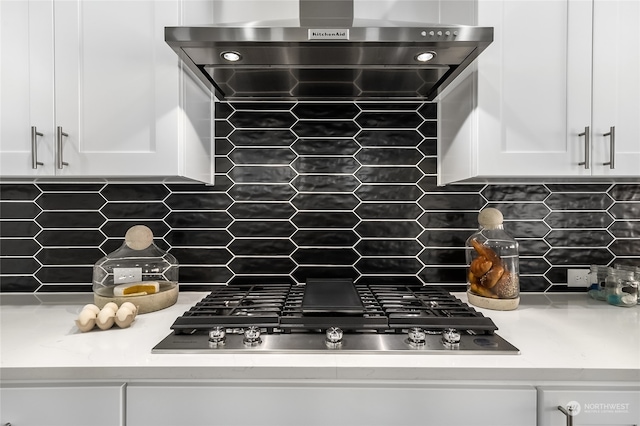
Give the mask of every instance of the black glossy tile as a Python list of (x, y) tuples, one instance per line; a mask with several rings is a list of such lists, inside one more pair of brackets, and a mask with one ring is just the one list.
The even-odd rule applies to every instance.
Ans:
[(258, 284), (265, 285), (275, 284), (282, 285), (282, 284), (297, 285), (298, 283), (291, 277), (287, 274), (282, 274), (280, 275), (245, 276), (241, 275), (232, 277), (230, 281), (229, 280), (229, 285), (254, 285)]
[(299, 210), (352, 210), (359, 205), (360, 201), (352, 194), (348, 193), (331, 193), (327, 194), (321, 193), (299, 193), (292, 199), (292, 204)]
[(116, 184), (110, 183), (101, 190), (100, 194), (110, 201), (161, 201), (167, 197), (170, 193), (168, 188), (161, 184)]
[(71, 229), (59, 230), (53, 230), (45, 229), (35, 239), (44, 246), (91, 246), (98, 247), (104, 242), (105, 238), (103, 234), (98, 230), (75, 230)]
[(415, 129), (423, 122), (423, 118), (415, 112), (398, 112), (394, 111), (376, 112), (368, 112), (366, 111), (357, 116), (355, 121), (364, 129), (369, 128), (410, 128)]
[(180, 291), (189, 291), (189, 287), (194, 291), (201, 291), (196, 287), (185, 286), (184, 284), (195, 283), (216, 284), (224, 284), (233, 277), (233, 272), (228, 268), (224, 266), (180, 266), (179, 275), (179, 283)]
[(358, 260), (359, 256), (353, 249), (349, 248), (338, 249), (334, 248), (300, 248), (295, 251), (291, 257), (299, 265), (352, 265)]
[(548, 184), (544, 185), (553, 193), (562, 192), (606, 192), (611, 186), (610, 184), (588, 183), (567, 183), (565, 184)]
[(640, 203), (634, 202), (617, 202), (609, 209), (609, 213), (617, 220), (627, 220), (631, 219), (634, 220), (640, 219)]
[(416, 256), (424, 248), (415, 240), (404, 240), (382, 239), (369, 240), (367, 239), (361, 239), (355, 247), (355, 248), (358, 253), (363, 256)]
[(423, 230), (421, 226), (413, 221), (362, 221), (355, 229), (357, 234), (364, 238), (416, 238)]
[(545, 220), (553, 229), (561, 228), (605, 228), (613, 222), (613, 220), (606, 212), (552, 212)]
[(200, 193), (204, 194), (212, 192), (223, 192), (227, 190), (232, 186), (232, 182), (225, 176), (217, 174), (216, 179), (213, 185), (198, 183), (174, 183), (176, 184), (167, 183), (166, 185), (175, 196), (178, 193)]
[(241, 257), (237, 257), (230, 263), (229, 267), (234, 273), (239, 274), (287, 274), (292, 272), (295, 268), (295, 263), (288, 257), (267, 257), (263, 258), (257, 257), (251, 257), (247, 258)]
[(296, 175), (294, 170), (289, 166), (235, 166), (228, 173), (229, 177), (236, 183), (289, 183)]
[(438, 194), (425, 194), (419, 201), (420, 206), (427, 211), (454, 210), (480, 210), (486, 203), (484, 199), (478, 194), (462, 194), (440, 193)]
[(423, 118), (427, 119), (437, 119), (437, 103), (423, 103), (418, 110), (418, 111)]
[(56, 284), (79, 283), (92, 283), (93, 277), (93, 271), (92, 266), (72, 266), (66, 265), (64, 266), (46, 266), (42, 268), (36, 273), (36, 277), (44, 284)]
[(308, 278), (352, 278), (355, 280), (360, 274), (353, 267), (335, 266), (303, 266), (296, 268), (292, 275), (298, 283), (305, 283)]
[(133, 202), (109, 202), (99, 211), (108, 219), (129, 219), (133, 218), (144, 219), (163, 219), (170, 211), (166, 205), (160, 202), (146, 202), (141, 203)]
[(83, 283), (71, 283), (67, 284), (45, 284), (37, 290), (37, 293), (87, 293), (92, 291), (92, 285)]
[(335, 247), (352, 247), (359, 239), (358, 235), (353, 230), (315, 230), (309, 229), (307, 230), (299, 230), (290, 238), (300, 247), (322, 247), (326, 246)]
[(616, 256), (640, 256), (640, 239), (626, 239), (624, 240), (617, 240), (610, 245), (609, 248)]
[(235, 146), (228, 139), (224, 138), (215, 138), (214, 143), (214, 156), (226, 156), (233, 150)]
[(295, 214), (291, 220), (298, 228), (345, 228), (349, 229), (354, 227), (359, 222), (359, 218), (352, 212), (333, 212), (329, 213), (325, 212), (311, 212), (303, 211)]
[(542, 276), (523, 276), (521, 275), (519, 280), (520, 290), (522, 292), (541, 292), (545, 291), (550, 288), (550, 283)]
[(419, 220), (420, 224), (427, 228), (463, 228), (471, 230), (470, 235), (478, 228), (477, 221), (478, 212), (451, 211), (453, 212), (426, 212)]
[(215, 120), (214, 133), (215, 138), (222, 138), (227, 137), (233, 132), (235, 128), (228, 121), (224, 120)]
[(293, 180), (292, 184), (299, 192), (350, 192), (356, 189), (361, 184), (354, 176), (348, 175), (301, 175)]
[(231, 234), (225, 230), (209, 230), (205, 231), (195, 230), (172, 230), (165, 236), (165, 240), (174, 247), (225, 247), (233, 238)]
[(346, 174), (353, 174), (361, 165), (352, 157), (317, 157), (305, 156), (303, 157), (299, 157), (293, 162), (292, 167), (299, 173), (333, 174), (335, 173)]
[(615, 200), (620, 201), (640, 201), (640, 184), (616, 184), (608, 191), (609, 195)]
[(420, 170), (415, 167), (372, 167), (366, 166), (359, 169), (355, 176), (363, 183), (417, 183), (422, 178), (423, 174)]
[(105, 255), (102, 251), (96, 248), (85, 247), (81, 248), (73, 248), (69, 247), (59, 248), (51, 248), (45, 247), (36, 255), (36, 259), (43, 265), (92, 265)]
[(227, 138), (236, 146), (288, 146), (296, 141), (296, 136), (289, 129), (277, 130), (266, 129), (254, 130), (249, 130), (237, 129)]
[(436, 156), (437, 154), (437, 139), (424, 139), (424, 141), (423, 142), (419, 144), (418, 148), (424, 155), (431, 156)]
[(612, 205), (613, 201), (607, 194), (597, 193), (553, 193), (546, 199), (545, 204), (553, 210), (555, 211), (564, 210), (605, 210)]
[(295, 116), (301, 119), (321, 119), (325, 120), (340, 119), (351, 119), (361, 111), (354, 103), (333, 103), (329, 105), (325, 103), (312, 103), (300, 102), (292, 110)]
[(416, 274), (423, 268), (421, 264), (416, 258), (394, 258), (377, 257), (373, 258), (361, 258), (355, 265), (356, 269), (363, 274), (391, 274), (395, 275)]
[(413, 203), (376, 203), (369, 202), (363, 203), (355, 210), (358, 216), (363, 219), (417, 219), (423, 212), (417, 204)]
[(505, 231), (515, 238), (543, 238), (552, 229), (543, 221), (525, 221), (511, 220), (504, 223)]
[(577, 230), (573, 229), (565, 230), (559, 229), (561, 230), (553, 230), (544, 238), (552, 247), (606, 247), (614, 238), (605, 230)]
[(519, 266), (520, 274), (543, 274), (550, 268), (550, 264), (541, 258), (529, 258), (519, 257)]
[(281, 111), (270, 111), (266, 112), (250, 111), (237, 111), (230, 115), (228, 120), (235, 128), (280, 128), (286, 129), (292, 126), (296, 122), (296, 118), (289, 112)]
[(0, 241), (0, 256), (33, 256), (41, 248), (39, 244), (32, 239), (10, 239), (2, 238)]
[(289, 165), (295, 158), (295, 153), (289, 148), (243, 148), (235, 148), (228, 156), (235, 165), (249, 164), (270, 164)]
[(16, 201), (18, 202), (10, 201), (0, 202), (0, 211), (2, 215), (2, 219), (32, 219), (36, 217), (41, 211), (41, 210), (35, 203), (27, 201), (28, 202)]
[(547, 261), (553, 265), (592, 265), (590, 264), (607, 265), (613, 260), (613, 256), (606, 248), (591, 248), (587, 249), (581, 248), (551, 248), (549, 252), (544, 256)]
[(172, 228), (225, 228), (234, 220), (227, 212), (205, 212), (199, 211), (197, 212), (190, 211), (186, 212), (172, 212), (163, 220)]
[(435, 121), (425, 121), (418, 129), (422, 135), (426, 138), (433, 138), (437, 137), (437, 121), (433, 120)]
[(568, 270), (569, 268), (565, 266), (552, 266), (544, 275), (548, 281), (555, 285), (558, 284), (567, 284)]
[(416, 276), (383, 276), (370, 275), (368, 276), (360, 276), (355, 282), (356, 284), (373, 285), (378, 285), (396, 286), (400, 284), (407, 286), (421, 286), (425, 283)]
[(514, 201), (544, 201), (549, 196), (550, 192), (544, 185), (489, 185), (482, 191), (482, 195), (489, 201), (503, 202)]
[(235, 238), (228, 248), (234, 255), (268, 256), (287, 256), (291, 254), (295, 251), (296, 247), (289, 239), (274, 239), (276, 238), (265, 239)]
[(317, 121), (299, 120), (293, 127), (293, 131), (298, 137), (305, 138), (332, 137), (352, 137), (359, 131), (359, 127), (351, 120), (339, 121)]
[(35, 202), (44, 210), (64, 210), (68, 211), (73, 210), (98, 210), (107, 202), (100, 194), (94, 193), (44, 193)]
[(0, 211), (3, 220), (0, 221), (0, 236), (5, 237), (32, 237), (36, 235), (41, 229), (35, 222), (31, 221), (20, 221), (4, 220), (3, 212)]
[(616, 221), (607, 229), (617, 238), (640, 238), (640, 221)]
[(147, 220), (110, 220), (101, 227), (100, 231), (110, 238), (119, 238), (123, 240), (126, 233), (133, 225), (143, 225), (150, 228), (154, 236), (154, 241), (163, 236), (171, 230), (164, 222), (157, 220), (153, 221)]
[(437, 177), (433, 176), (426, 176), (417, 184), (426, 192), (461, 192), (476, 193), (481, 191), (485, 186), (484, 184), (454, 184), (443, 186), (437, 186)]
[(423, 104), (414, 102), (389, 102), (367, 101), (360, 101), (355, 103), (364, 111), (392, 111), (397, 110), (412, 111), (416, 111)]
[(510, 220), (537, 219), (544, 219), (550, 212), (548, 207), (541, 203), (526, 203), (492, 202), (491, 201), (485, 206), (499, 209), (503, 215), (505, 222)]
[(165, 204), (170, 208), (176, 210), (223, 210), (227, 208), (233, 203), (233, 199), (225, 193), (174, 193), (165, 200)]
[(281, 237), (285, 238), (291, 236), (295, 232), (295, 228), (291, 222), (287, 221), (271, 221), (236, 221), (228, 228), (229, 232), (235, 237)]
[(232, 259), (233, 255), (227, 248), (203, 248), (194, 247), (190, 248), (174, 248), (169, 251), (178, 261), (181, 266), (188, 265), (226, 265), (226, 263)]
[(292, 149), (299, 155), (327, 155), (346, 156), (355, 154), (361, 147), (352, 139), (343, 139), (331, 138), (329, 139), (299, 139), (292, 145)]
[(34, 277), (30, 276), (0, 276), (0, 293), (15, 293), (22, 292), (29, 293), (34, 292), (42, 285)]
[(37, 223), (44, 228), (99, 228), (107, 220), (98, 212), (77, 212), (53, 211), (51, 212), (44, 212), (35, 219)]
[(233, 108), (238, 111), (261, 111), (265, 110), (272, 111), (289, 111), (295, 106), (295, 102), (236, 102), (230, 103)]
[(32, 184), (22, 184), (2, 183), (0, 186), (0, 200), (14, 200), (31, 201), (36, 199), (40, 194), (39, 188)]
[(422, 160), (418, 165), (421, 170), (426, 174), (436, 174), (437, 172), (437, 158), (433, 157), (427, 157)]
[(227, 102), (215, 102), (214, 107), (214, 117), (219, 118), (225, 118), (229, 116), (230, 114), (234, 112), (234, 107), (233, 109), (232, 105)]
[(435, 284), (459, 284), (462, 291), (466, 290), (466, 268), (462, 267), (429, 267), (422, 270), (419, 275), (423, 282)]
[(289, 201), (295, 194), (294, 188), (287, 184), (236, 184), (228, 191), (228, 195), (232, 197), (233, 200), (240, 201)]
[(214, 167), (217, 173), (221, 173), (225, 174), (229, 172), (234, 166), (233, 162), (228, 158), (226, 157), (215, 157), (214, 160)]
[(370, 165), (374, 166), (378, 165), (391, 166), (395, 165), (396, 166), (416, 166), (423, 158), (423, 154), (418, 150), (414, 148), (364, 148), (356, 154), (356, 159), (363, 165)]
[(380, 146), (381, 147), (392, 146), (401, 147), (416, 147), (423, 141), (423, 137), (417, 130), (401, 129), (382, 129), (378, 130), (364, 130), (357, 134), (355, 139), (364, 147)]
[(541, 239), (527, 239), (523, 240), (518, 240), (519, 246), (519, 254), (522, 256), (543, 256), (550, 248), (548, 243)]
[(420, 235), (419, 240), (426, 248), (435, 247), (464, 247), (467, 239), (476, 231), (470, 230), (456, 230), (452, 229), (442, 230), (430, 229)]
[(416, 201), (424, 194), (419, 187), (415, 185), (386, 185), (362, 184), (355, 192), (358, 197), (363, 201)]
[(466, 259), (465, 255), (466, 251), (464, 248), (452, 249), (428, 248), (420, 254), (419, 259), (426, 265), (466, 265)]
[(235, 219), (287, 219), (293, 216), (295, 209), (290, 203), (279, 202), (275, 203), (263, 203), (241, 202), (235, 202), (228, 210), (229, 214)]
[(106, 185), (103, 183), (65, 183), (38, 183), (37, 185), (42, 191), (47, 192), (99, 192)]

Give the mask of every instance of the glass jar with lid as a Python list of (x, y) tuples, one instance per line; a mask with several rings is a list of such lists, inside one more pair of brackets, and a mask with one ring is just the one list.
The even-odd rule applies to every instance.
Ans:
[(153, 241), (153, 233), (149, 228), (143, 225), (137, 225), (130, 228), (126, 233), (124, 243), (120, 248), (98, 260), (93, 266), (93, 282), (94, 302), (98, 307), (102, 307), (109, 302), (114, 302), (119, 305), (127, 300), (138, 306), (138, 313), (152, 312), (172, 305), (177, 301), (179, 264), (174, 256), (156, 246)]
[(485, 208), (478, 215), (479, 230), (469, 237), (466, 243), (467, 277), (467, 293), (469, 302), (475, 306), (497, 310), (512, 310), (517, 308), (519, 304), (519, 246), (516, 240), (504, 230), (502, 213), (494, 208)]
[(638, 289), (639, 283), (634, 270), (615, 268), (609, 268), (609, 273), (606, 280), (605, 290), (606, 300), (610, 305), (625, 307), (631, 307), (637, 305), (638, 301)]
[(588, 294), (594, 299), (603, 301), (606, 300), (605, 291), (606, 279), (608, 275), (608, 267), (604, 265), (590, 265), (590, 271), (588, 275), (589, 285)]

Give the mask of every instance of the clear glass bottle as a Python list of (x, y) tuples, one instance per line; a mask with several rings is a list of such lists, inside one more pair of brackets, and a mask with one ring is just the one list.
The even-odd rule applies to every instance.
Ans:
[(608, 275), (608, 267), (603, 265), (590, 265), (590, 272), (588, 277), (589, 281), (589, 287), (588, 292), (590, 296), (594, 299), (603, 301), (606, 300), (605, 291), (605, 282)]
[(638, 280), (635, 274), (635, 271), (631, 270), (616, 268), (609, 268), (609, 275), (607, 276), (605, 288), (606, 301), (610, 304), (615, 306), (628, 307), (636, 306), (638, 302)]
[(469, 302), (475, 306), (498, 310), (512, 310), (517, 308), (520, 299), (519, 274), (519, 247), (517, 241), (504, 230), (502, 213), (494, 208), (485, 208), (478, 215), (479, 230), (469, 237), (466, 243), (467, 277), (467, 292)]
[(119, 305), (125, 301), (130, 301), (139, 307), (139, 313), (149, 312), (173, 305), (177, 301), (178, 291), (179, 264), (174, 256), (154, 245), (152, 232), (147, 226), (137, 225), (130, 228), (125, 235), (125, 241), (120, 248), (98, 260), (93, 266), (93, 288), (95, 304), (100, 307), (112, 301)]

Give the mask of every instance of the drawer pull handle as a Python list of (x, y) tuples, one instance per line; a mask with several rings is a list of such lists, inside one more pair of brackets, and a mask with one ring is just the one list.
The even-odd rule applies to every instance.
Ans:
[(43, 133), (37, 131), (36, 126), (31, 126), (31, 142), (32, 164), (32, 169), (36, 169), (39, 165), (41, 166), (45, 164), (38, 161), (37, 148), (37, 142), (38, 136), (42, 137)]
[(590, 130), (588, 125), (586, 128), (585, 126), (584, 132), (578, 134), (580, 135), (577, 136), (584, 136), (584, 140), (585, 140), (584, 144), (585, 152), (584, 160), (585, 161), (577, 163), (580, 165), (584, 165), (585, 170), (590, 168), (589, 163), (590, 165)]
[(610, 160), (607, 162), (603, 163), (603, 165), (609, 165), (611, 170), (615, 168), (615, 126), (611, 126), (609, 132), (603, 134), (604, 137), (609, 136), (610, 140)]
[(63, 137), (68, 137), (69, 135), (63, 131), (63, 127), (59, 126), (57, 128), (57, 168), (62, 170), (64, 166), (68, 166), (69, 164), (63, 161)]

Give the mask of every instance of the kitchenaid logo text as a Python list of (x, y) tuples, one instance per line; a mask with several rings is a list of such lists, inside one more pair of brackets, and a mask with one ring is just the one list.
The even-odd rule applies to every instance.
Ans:
[(349, 29), (338, 29), (340, 30), (332, 29), (308, 29), (308, 40), (321, 40), (332, 39), (330, 40), (342, 39), (349, 40)]

